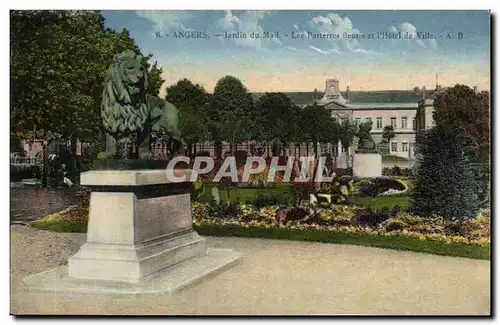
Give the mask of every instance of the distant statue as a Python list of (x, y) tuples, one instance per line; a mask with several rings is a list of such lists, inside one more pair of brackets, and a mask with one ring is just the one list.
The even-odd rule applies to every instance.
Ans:
[(359, 130), (356, 135), (359, 139), (357, 150), (357, 151), (362, 152), (371, 152), (375, 151), (376, 146), (370, 134), (370, 132), (372, 128), (372, 122), (373, 121), (369, 120), (359, 125)]
[(151, 150), (152, 135), (167, 135), (169, 140), (168, 145), (171, 152), (178, 152), (182, 147), (182, 142), (178, 124), (178, 112), (175, 106), (166, 101), (146, 93), (147, 85), (147, 67), (146, 62), (142, 56), (134, 54), (130, 49), (115, 56), (114, 62), (110, 65), (107, 71), (101, 106), (101, 115), (106, 132), (114, 138), (112, 145), (107, 141), (107, 152), (116, 155), (116, 141), (124, 137), (130, 137), (134, 151), (129, 156), (136, 159), (145, 155), (152, 155)]

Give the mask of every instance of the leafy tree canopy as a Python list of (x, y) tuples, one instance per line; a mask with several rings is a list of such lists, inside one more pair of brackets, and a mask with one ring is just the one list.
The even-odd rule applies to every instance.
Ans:
[[(126, 29), (119, 32), (104, 28), (104, 19), (99, 11), (13, 10), (11, 14), (11, 27), (10, 31), (11, 41), (11, 133), (27, 138), (46, 138), (50, 135), (59, 135), (65, 138), (73, 136), (88, 139), (102, 134), (100, 114), (100, 105), (105, 72), (115, 54), (130, 49), (139, 54), (140, 50)], [(158, 66), (153, 64), (151, 82), (151, 92), (157, 92), (158, 84)], [(150, 59), (151, 54), (144, 59)]]
[(239, 79), (232, 76), (225, 76), (218, 81), (211, 98), (208, 111), (211, 122), (211, 131), (215, 140), (220, 141), (224, 140), (229, 142), (234, 145), (243, 141), (249, 138), (253, 129), (257, 115), (254, 109), (253, 100), (251, 95)]
[(166, 100), (175, 105), (179, 110), (179, 120), (182, 137), (189, 147), (194, 143), (207, 139), (208, 127), (208, 117), (207, 110), (208, 102), (210, 97), (200, 85), (194, 84), (189, 79), (184, 79), (179, 81), (175, 84), (167, 88)]
[(434, 119), (436, 124), (447, 128), (454, 129), (470, 138), (474, 146), (482, 153), (482, 159), (487, 161), (489, 156), (490, 138), (490, 93), (485, 91), (477, 93), (469, 87), (464, 85), (455, 85), (455, 86), (437, 94), (434, 103)]

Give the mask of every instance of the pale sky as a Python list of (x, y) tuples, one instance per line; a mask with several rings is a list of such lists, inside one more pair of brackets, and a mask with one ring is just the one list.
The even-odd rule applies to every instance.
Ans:
[[(325, 79), (334, 78), (339, 79), (341, 90), (349, 85), (352, 90), (375, 90), (408, 89), (425, 86), (429, 89), (435, 87), (437, 73), (440, 85), (449, 86), (459, 83), (476, 86), (481, 90), (489, 90), (490, 76), (490, 17), (488, 11), (246, 11), (103, 11), (106, 25), (117, 30), (127, 28), (145, 55), (151, 53), (164, 69), (165, 87), (185, 78), (202, 85), (211, 93), (217, 81), (226, 75), (236, 76), (251, 92), (282, 91), (323, 91)], [(205, 33), (208, 38), (187, 39), (173, 37), (178, 32), (191, 31)], [(216, 35), (233, 34), (237, 32), (244, 33), (248, 37), (226, 39)], [(338, 35), (339, 39), (320, 39), (308, 36), (320, 34), (333, 36)], [(279, 32), (279, 38), (263, 38), (264, 32)], [(385, 39), (384, 35), (401, 35), (402, 39)], [(355, 35), (356, 39), (345, 39), (346, 35)], [(262, 37), (250, 38), (252, 32)], [(158, 31), (163, 38), (155, 37)], [(302, 34), (303, 38), (291, 38)]]

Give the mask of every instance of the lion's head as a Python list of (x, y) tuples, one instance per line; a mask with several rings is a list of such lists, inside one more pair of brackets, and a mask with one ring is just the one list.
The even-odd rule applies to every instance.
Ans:
[(107, 71), (101, 107), (101, 113), (106, 131), (114, 135), (131, 133), (143, 130), (148, 117), (148, 111), (145, 98), (147, 85), (147, 69), (144, 61), (142, 55), (137, 55), (130, 49), (115, 56), (114, 60)]

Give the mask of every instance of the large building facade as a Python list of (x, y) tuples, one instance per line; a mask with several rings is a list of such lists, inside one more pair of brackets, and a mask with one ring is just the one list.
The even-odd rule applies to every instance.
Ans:
[[(415, 139), (417, 124), (417, 112), (419, 105), (419, 101), (415, 100), (415, 96), (410, 97), (409, 101), (398, 101), (394, 102), (390, 100), (375, 102), (357, 102), (353, 100), (348, 86), (344, 96), (340, 90), (339, 81), (335, 79), (327, 79), (325, 90), (323, 97), (315, 101), (318, 105), (322, 105), (327, 109), (331, 111), (331, 116), (339, 120), (347, 119), (359, 125), (368, 120), (372, 120), (372, 136), (379, 150), (387, 152), (391, 157), (398, 157), (402, 159), (389, 159), (387, 164), (393, 163), (407, 167), (411, 165), (415, 156)], [(334, 153), (338, 151), (341, 164), (348, 165), (357, 145), (355, 140), (352, 146), (347, 152), (343, 152), (339, 143), (336, 148), (331, 149)], [(382, 148), (384, 127), (391, 125), (394, 130), (394, 137), (386, 144), (389, 148)]]

